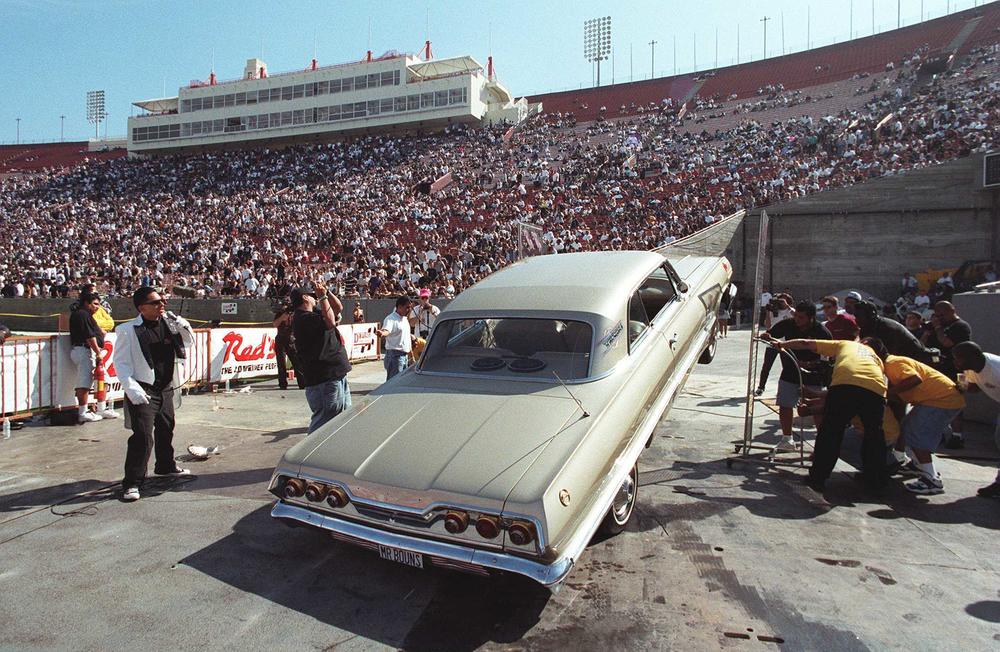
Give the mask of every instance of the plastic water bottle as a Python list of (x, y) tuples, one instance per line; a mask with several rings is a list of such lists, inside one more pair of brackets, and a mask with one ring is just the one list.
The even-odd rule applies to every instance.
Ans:
[(2, 434), (3, 440), (9, 440), (11, 437), (11, 427), (10, 420), (4, 417), (2, 427)]

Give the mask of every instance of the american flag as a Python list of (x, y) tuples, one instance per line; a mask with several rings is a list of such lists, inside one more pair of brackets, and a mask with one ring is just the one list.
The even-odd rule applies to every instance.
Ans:
[(544, 231), (539, 227), (518, 221), (518, 257), (521, 258), (538, 255), (543, 255), (549, 253), (549, 249), (542, 237)]

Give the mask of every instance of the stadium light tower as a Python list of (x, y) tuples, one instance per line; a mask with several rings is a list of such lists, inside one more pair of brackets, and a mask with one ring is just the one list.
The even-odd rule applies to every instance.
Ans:
[(103, 90), (87, 91), (87, 120), (95, 125), (95, 140), (99, 140), (99, 127), (102, 121), (104, 121), (107, 115), (105, 109), (105, 94)]
[(767, 22), (772, 19), (768, 16), (764, 16), (760, 21), (763, 25), (763, 59), (767, 59), (767, 51), (766, 47), (767, 39)]
[(607, 16), (588, 20), (584, 22), (584, 50), (585, 58), (588, 62), (596, 63), (597, 70), (596, 85), (600, 87), (600, 61), (607, 60), (611, 50), (611, 17)]

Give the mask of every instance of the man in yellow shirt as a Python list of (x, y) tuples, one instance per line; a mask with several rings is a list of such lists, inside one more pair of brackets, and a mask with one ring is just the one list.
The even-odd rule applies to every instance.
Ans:
[(903, 356), (888, 355), (884, 347), (878, 347), (873, 341), (872, 346), (883, 362), (886, 375), (889, 381), (888, 399), (896, 399), (912, 407), (903, 419), (901, 425), (904, 441), (913, 451), (919, 476), (904, 486), (911, 492), (926, 495), (940, 494), (944, 492), (943, 483), (934, 465), (933, 453), (942, 442), (946, 428), (965, 406), (965, 401), (955, 382), (930, 366)]
[(817, 435), (813, 461), (806, 484), (820, 493), (825, 489), (825, 482), (832, 472), (838, 460), (845, 428), (854, 416), (860, 417), (864, 430), (862, 445), (862, 478), (868, 491), (880, 492), (887, 482), (885, 466), (885, 446), (883, 430), (883, 420), (887, 388), (882, 361), (870, 347), (855, 340), (814, 340), (798, 339), (773, 343), (779, 348), (806, 349), (834, 359), (833, 374), (825, 404), (825, 413)]

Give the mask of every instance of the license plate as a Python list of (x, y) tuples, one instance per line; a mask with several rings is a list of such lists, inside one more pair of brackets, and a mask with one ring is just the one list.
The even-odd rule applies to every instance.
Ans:
[(422, 554), (383, 545), (378, 546), (380, 558), (418, 568), (423, 568), (423, 558)]

